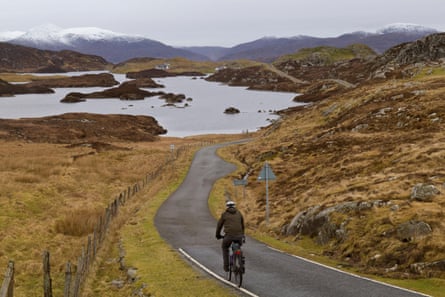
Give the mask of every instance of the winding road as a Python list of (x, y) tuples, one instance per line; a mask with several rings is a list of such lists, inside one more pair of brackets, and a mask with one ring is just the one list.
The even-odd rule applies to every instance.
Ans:
[[(349, 274), (302, 259), (273, 249), (260, 242), (248, 237), (243, 248), (246, 258), (246, 272), (242, 286), (244, 291), (240, 291), (240, 295), (268, 297), (306, 297), (404, 297), (427, 296), (422, 294), (391, 286)], [(215, 238), (216, 219), (210, 214), (208, 207), (208, 197), (215, 181), (235, 170), (235, 166), (224, 161), (216, 155), (216, 150), (223, 145), (216, 145), (201, 149), (195, 156), (185, 180), (160, 208), (155, 218), (155, 224), (160, 234), (171, 246), (202, 265), (206, 271), (213, 271), (211, 275), (224, 277), (220, 243)]]

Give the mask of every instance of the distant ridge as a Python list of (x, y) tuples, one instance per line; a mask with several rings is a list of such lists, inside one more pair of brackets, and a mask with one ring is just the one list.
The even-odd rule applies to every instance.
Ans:
[(217, 61), (241, 59), (246, 59), (266, 62), (270, 62), (282, 55), (293, 53), (302, 48), (307, 48), (319, 46), (345, 47), (352, 44), (359, 43), (367, 45), (379, 54), (394, 46), (401, 43), (413, 41), (434, 33), (438, 33), (438, 30), (413, 24), (395, 23), (387, 26), (373, 33), (367, 32), (353, 32), (334, 37), (325, 38), (301, 35), (292, 37), (264, 37), (260, 39), (240, 44), (233, 47), (204, 46), (188, 47), (175, 47), (167, 45), (161, 42), (137, 35), (130, 35), (92, 27), (85, 27), (65, 29), (49, 24), (33, 28), (26, 32), (0, 32), (0, 41), (47, 50), (70, 50), (100, 56), (112, 63), (116, 63), (139, 57), (166, 58), (182, 57), (192, 60), (210, 60)]

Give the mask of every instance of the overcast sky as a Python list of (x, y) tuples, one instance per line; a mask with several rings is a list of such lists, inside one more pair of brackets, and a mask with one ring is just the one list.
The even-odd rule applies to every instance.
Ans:
[(266, 0), (0, 0), (0, 32), (11, 31), (26, 31), (33, 27), (46, 24), (53, 24), (63, 28), (82, 27), (96, 27), (122, 33), (141, 35), (173, 46), (211, 45), (230, 46), (254, 40), (265, 36), (286, 37), (305, 35), (324, 37), (335, 36), (354, 31), (364, 31), (373, 32), (389, 24), (396, 23), (408, 23), (421, 25), (445, 32), (445, 0)]

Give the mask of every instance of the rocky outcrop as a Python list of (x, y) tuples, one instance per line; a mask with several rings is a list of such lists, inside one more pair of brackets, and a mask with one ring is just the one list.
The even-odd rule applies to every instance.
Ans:
[(429, 202), (433, 201), (433, 197), (439, 194), (440, 194), (440, 192), (434, 185), (418, 184), (413, 187), (412, 192), (410, 197), (412, 201), (413, 200), (424, 202)]
[[(294, 236), (299, 234), (314, 237), (319, 244), (327, 244), (331, 239), (343, 240), (348, 236), (345, 227), (349, 221), (347, 219), (339, 224), (333, 223), (330, 216), (336, 213), (347, 213), (356, 214), (377, 207), (381, 207), (391, 205), (391, 203), (379, 200), (376, 201), (345, 202), (324, 209), (319, 206), (311, 207), (297, 214), (291, 222), (287, 225), (283, 226), (282, 230), (282, 234), (286, 236)], [(421, 221), (413, 221), (411, 220), (400, 224), (393, 229), (386, 231), (385, 235), (393, 236), (399, 240), (405, 242), (409, 242), (415, 239), (429, 235), (433, 232), (430, 225)], [(397, 210), (398, 206), (392, 205), (390, 210)]]
[(124, 82), (123, 84), (127, 84), (134, 85), (138, 88), (163, 88), (166, 86), (156, 83), (153, 79), (149, 78), (138, 78), (140, 79), (136, 79)]
[(140, 89), (134, 84), (122, 84), (117, 87), (98, 92), (87, 93), (83, 93), (75, 92), (69, 93), (60, 101), (63, 103), (72, 103), (85, 101), (86, 99), (117, 98), (123, 100), (142, 100), (147, 97), (159, 96), (165, 93), (161, 92), (152, 92)]
[(413, 42), (400, 44), (389, 49), (384, 53), (375, 59), (369, 71), (371, 79), (408, 78), (417, 74), (427, 66), (445, 64), (445, 33), (436, 33)]
[(187, 97), (183, 94), (166, 93), (161, 91), (154, 92), (145, 90), (143, 90), (138, 87), (140, 80), (129, 82), (125, 82), (117, 87), (108, 89), (101, 91), (89, 93), (85, 93), (73, 92), (67, 94), (60, 102), (65, 103), (73, 103), (82, 102), (88, 99), (93, 99), (116, 98), (122, 100), (142, 100), (149, 97), (159, 96), (161, 100), (162, 99), (166, 101), (166, 105), (174, 105), (177, 103), (182, 103), (183, 100), (192, 101), (192, 99)]
[(420, 221), (413, 221), (411, 220), (409, 221), (401, 224), (397, 226), (396, 231), (396, 236), (400, 241), (409, 242), (416, 239), (429, 235), (432, 233), (432, 229), (430, 225), (424, 222)]
[(320, 244), (325, 244), (335, 238), (339, 240), (345, 239), (346, 235), (345, 225), (347, 224), (347, 221), (343, 222), (340, 224), (333, 223), (330, 218), (331, 214), (336, 212), (343, 213), (353, 212), (355, 213), (368, 210), (374, 207), (381, 207), (388, 204), (386, 202), (379, 200), (377, 201), (360, 201), (346, 202), (330, 207), (324, 209), (319, 206), (311, 207), (297, 214), (290, 223), (282, 227), (282, 234), (286, 236), (294, 236), (298, 234), (305, 235), (312, 237), (316, 237), (316, 241)]
[(166, 93), (161, 95), (160, 98), (165, 100), (167, 104), (173, 105), (177, 103), (182, 103), (186, 98), (187, 97), (183, 94)]
[(441, 277), (445, 271), (445, 258), (444, 260), (440, 260), (432, 262), (423, 262), (411, 264), (410, 267), (411, 272), (415, 273), (424, 277)]
[(388, 64), (405, 65), (423, 62), (439, 61), (441, 59), (445, 58), (445, 33), (437, 33), (425, 37), (416, 41), (408, 43), (404, 43), (393, 47), (388, 50), (377, 59), (377, 66)]
[(213, 81), (225, 83), (231, 86), (247, 86), (252, 89), (268, 89), (272, 87), (278, 90), (281, 88), (277, 89), (277, 85), (282, 84), (289, 84), (293, 85), (293, 83), (289, 78), (282, 76), (271, 70), (265, 68), (261, 66), (253, 66), (239, 69), (231, 68), (226, 68), (218, 71), (212, 75), (206, 78), (207, 81)]
[(240, 110), (234, 107), (228, 107), (230, 108), (226, 108), (224, 112), (226, 114), (236, 114), (240, 113)]

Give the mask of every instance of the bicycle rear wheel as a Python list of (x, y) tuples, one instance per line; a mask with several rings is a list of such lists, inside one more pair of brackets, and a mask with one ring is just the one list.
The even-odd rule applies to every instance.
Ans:
[(234, 273), (234, 277), (235, 283), (239, 286), (237, 287), (241, 287), (243, 279), (243, 273), (244, 271), (242, 262), (241, 255), (235, 255), (233, 263)]
[(229, 262), (229, 270), (226, 275), (227, 275), (227, 278), (230, 282), (232, 277), (232, 272), (234, 268), (233, 261), (233, 255), (230, 255)]

